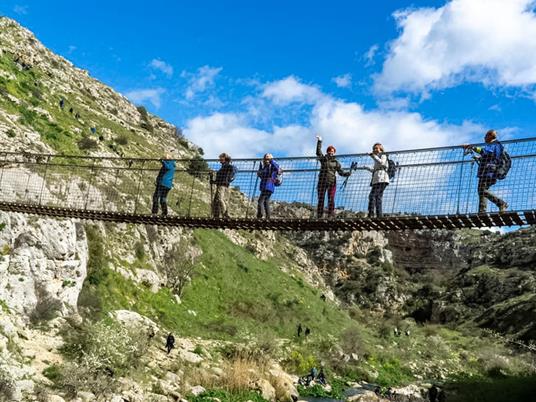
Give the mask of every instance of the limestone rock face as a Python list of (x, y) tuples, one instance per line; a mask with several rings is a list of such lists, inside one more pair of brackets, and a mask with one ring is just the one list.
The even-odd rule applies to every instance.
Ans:
[(84, 230), (79, 223), (68, 220), (43, 219), (15, 214), (0, 213), (0, 221), (4, 228), (0, 232), (0, 299), (4, 301), (10, 309), (25, 317), (39, 319), (42, 314), (51, 319), (53, 314), (68, 315), (77, 312), (77, 299), (85, 279), (88, 256), (87, 242)]

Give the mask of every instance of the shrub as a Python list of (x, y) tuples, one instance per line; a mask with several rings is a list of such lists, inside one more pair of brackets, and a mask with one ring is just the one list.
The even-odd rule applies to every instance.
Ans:
[(140, 114), (142, 119), (144, 120), (148, 120), (148, 113), (145, 107), (141, 105), (140, 105), (136, 107), (136, 108)]
[(11, 375), (4, 367), (0, 367), (0, 400), (11, 400), (13, 396), (15, 389), (15, 382)]
[(98, 142), (93, 139), (88, 137), (84, 137), (78, 141), (77, 144), (79, 149), (82, 150), (89, 150), (96, 149), (98, 146)]
[(115, 139), (115, 142), (120, 145), (126, 146), (128, 143), (128, 139), (125, 135), (121, 135)]
[(100, 321), (96, 323), (91, 323), (76, 331), (67, 333), (63, 350), (72, 360), (60, 369), (60, 375), (56, 382), (71, 395), (80, 390), (90, 390), (101, 395), (106, 394), (115, 389), (116, 385), (115, 378), (127, 375), (140, 366), (142, 356), (146, 353), (148, 346), (148, 340), (145, 336), (139, 337), (139, 328), (127, 328), (112, 321)]
[(344, 352), (348, 354), (355, 353), (360, 356), (364, 355), (367, 350), (361, 331), (355, 327), (351, 327), (344, 330), (341, 334), (340, 345)]
[(10, 138), (12, 138), (16, 137), (16, 134), (14, 130), (10, 128), (6, 131), (6, 135)]
[(210, 170), (208, 164), (204, 159), (200, 158), (195, 158), (197, 159), (191, 159), (188, 164), (187, 171), (187, 173), (195, 177), (200, 178)]
[(135, 251), (135, 255), (137, 259), (141, 261), (145, 256), (145, 250), (143, 242), (139, 241), (137, 241), (134, 247)]

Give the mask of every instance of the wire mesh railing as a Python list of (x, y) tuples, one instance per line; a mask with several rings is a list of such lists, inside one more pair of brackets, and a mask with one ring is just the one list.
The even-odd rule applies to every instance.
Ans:
[[(286, 219), (346, 218), (369, 215), (372, 202), (376, 215), (420, 215), (425, 216), (471, 214), (479, 212), (482, 206), (479, 199), (478, 161), (460, 146), (387, 152), (388, 158), (397, 166), (395, 176), (390, 178), (380, 197), (371, 185), (375, 172), (375, 162), (369, 154), (340, 155), (335, 158), (340, 167), (332, 160), (321, 160), (317, 157), (286, 157), (273, 159), (279, 167), (267, 165), (260, 159), (238, 159), (231, 162), (234, 168), (230, 175), (234, 177), (228, 188), (217, 177), (222, 165), (218, 160), (176, 160), (173, 187), (167, 196), (168, 214), (181, 217), (204, 217), (255, 218)], [(162, 165), (161, 160), (149, 159), (108, 158), (0, 152), (0, 202), (86, 210), (93, 210), (137, 214), (151, 214), (154, 210), (155, 183)], [(497, 180), (489, 190), (507, 203), (509, 211), (536, 210), (536, 137), (501, 142), (512, 159), (512, 167), (504, 180)], [(488, 212), (498, 211), (501, 206), (488, 203)], [(376, 207), (378, 198), (381, 199), (381, 212)]]

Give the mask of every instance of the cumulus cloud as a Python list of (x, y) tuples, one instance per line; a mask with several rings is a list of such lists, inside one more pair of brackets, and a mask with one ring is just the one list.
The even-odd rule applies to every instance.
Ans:
[(262, 96), (269, 99), (277, 105), (284, 105), (296, 102), (310, 104), (314, 104), (324, 97), (324, 94), (317, 88), (313, 86), (301, 83), (295, 76), (290, 76), (284, 79), (269, 83), (265, 85)]
[(442, 124), (433, 120), (426, 120), (418, 113), (403, 111), (387, 111), (377, 110), (367, 111), (360, 104), (331, 99), (317, 105), (312, 112), (310, 124), (314, 131), (322, 134), (326, 141), (337, 145), (338, 152), (351, 153), (369, 152), (374, 142), (381, 142), (387, 149), (394, 150), (443, 146), (467, 141), (476, 134), (483, 131), (482, 127), (469, 123), (457, 125)]
[(309, 133), (307, 128), (299, 126), (275, 127), (270, 131), (261, 130), (250, 126), (248, 116), (242, 114), (226, 113), (216, 113), (206, 117), (197, 117), (189, 121), (184, 130), (184, 134), (195, 143), (201, 146), (208, 158), (214, 158), (222, 152), (226, 152), (235, 157), (250, 157), (268, 152), (289, 154), (300, 153), (304, 150), (300, 146)]
[(199, 68), (196, 73), (189, 73), (185, 71), (182, 72), (181, 77), (188, 78), (188, 86), (185, 92), (185, 97), (189, 100), (193, 99), (196, 94), (203, 92), (209, 87), (213, 85), (216, 77), (223, 69), (220, 67), (211, 67), (206, 65)]
[(169, 64), (162, 60), (158, 59), (154, 59), (149, 63), (149, 67), (150, 67), (163, 73), (168, 77), (172, 77), (173, 73), (173, 67)]
[(401, 31), (400, 36), (392, 42), (381, 72), (375, 78), (375, 90), (382, 94), (398, 91), (421, 92), (431, 89), (451, 87), (466, 81), (483, 83), (488, 86), (505, 86), (522, 87), (536, 84), (536, 43), (532, 38), (536, 37), (536, 15), (533, 11), (534, 0), (452, 0), (442, 7), (436, 9), (432, 8), (409, 9), (395, 13), (396, 22)]
[(15, 5), (13, 9), (14, 12), (19, 15), (27, 15), (28, 13), (28, 6), (26, 5)]
[(125, 96), (133, 102), (137, 104), (146, 102), (150, 102), (154, 107), (158, 109), (161, 105), (161, 96), (165, 93), (165, 89), (161, 88), (149, 88), (145, 89), (139, 89), (133, 90), (126, 92)]
[(347, 88), (351, 87), (352, 83), (352, 78), (351, 74), (348, 73), (343, 75), (335, 77), (331, 80), (340, 88)]
[(331, 143), (336, 145), (339, 153), (358, 153), (369, 152), (372, 144), (380, 141), (390, 150), (432, 147), (467, 142), (480, 138), (484, 128), (469, 122), (459, 125), (451, 125), (432, 120), (427, 120), (420, 114), (397, 110), (366, 110), (359, 103), (341, 101), (321, 92), (318, 88), (300, 83), (295, 79), (286, 79), (266, 84), (261, 96), (266, 96), (274, 101), (273, 107), (283, 107), (287, 102), (301, 100), (306, 106), (310, 106), (308, 102), (314, 102), (310, 111), (303, 123), (285, 126), (275, 126), (261, 130), (254, 127), (255, 115), (228, 113), (216, 113), (208, 116), (191, 119), (186, 126), (184, 132), (189, 139), (203, 147), (208, 157), (215, 157), (222, 152), (227, 152), (236, 157), (249, 157), (267, 152), (282, 155), (313, 155), (316, 133), (323, 135), (325, 144)]

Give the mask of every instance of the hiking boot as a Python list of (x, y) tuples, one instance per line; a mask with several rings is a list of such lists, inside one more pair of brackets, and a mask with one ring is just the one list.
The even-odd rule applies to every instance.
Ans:
[(506, 203), (504, 203), (499, 206), (499, 213), (503, 213), (507, 212), (508, 206), (508, 204)]

